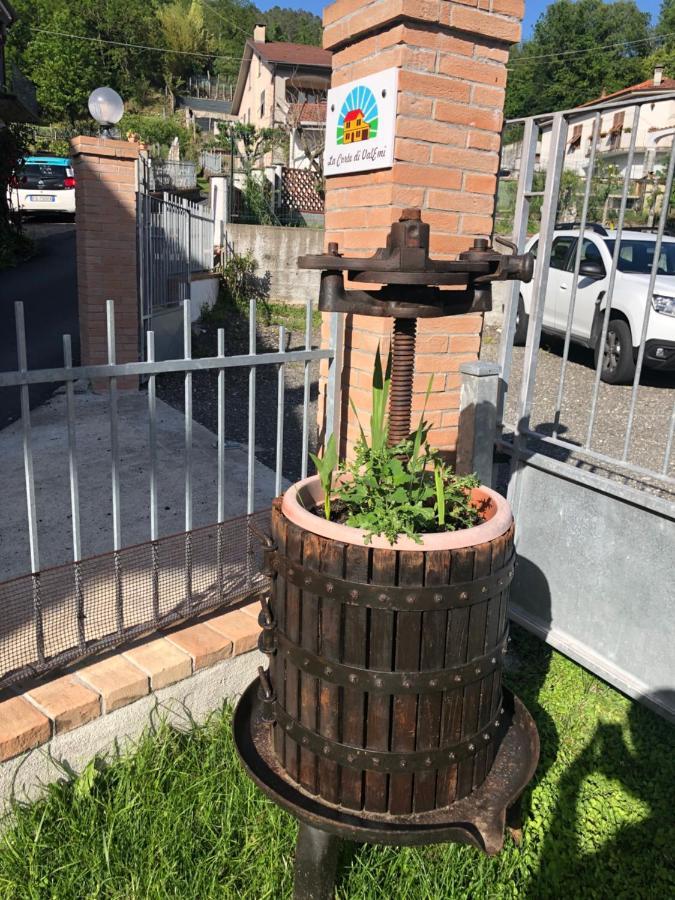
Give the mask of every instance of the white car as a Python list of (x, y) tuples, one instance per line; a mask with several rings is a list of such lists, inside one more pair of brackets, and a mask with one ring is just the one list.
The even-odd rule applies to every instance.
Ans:
[(64, 157), (30, 156), (24, 159), (22, 164), (9, 186), (8, 197), (10, 208), (25, 213), (75, 214), (75, 191), (76, 181), (70, 159)]
[[(602, 380), (611, 383), (629, 383), (633, 380), (646, 306), (649, 310), (643, 365), (652, 369), (675, 370), (675, 238), (663, 236), (656, 279), (652, 296), (647, 296), (655, 248), (655, 234), (645, 232), (623, 230), (608, 327), (601, 372)], [(601, 225), (592, 225), (584, 233), (578, 283), (571, 328), (571, 341), (594, 350), (597, 364), (612, 258), (617, 232), (605, 230)], [(569, 228), (559, 225), (554, 233), (543, 318), (543, 331), (564, 337), (567, 327), (576, 251), (579, 233), (578, 226)], [(532, 283), (521, 285), (515, 340), (517, 345), (524, 345), (533, 304)], [(537, 234), (525, 247), (536, 256), (539, 239)]]

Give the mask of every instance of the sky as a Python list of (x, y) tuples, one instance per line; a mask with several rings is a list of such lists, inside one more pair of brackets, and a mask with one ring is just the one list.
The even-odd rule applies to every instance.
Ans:
[[(284, 6), (296, 9), (304, 9), (312, 12), (320, 16), (323, 8), (326, 4), (325, 0), (304, 0), (304, 2), (294, 2), (294, 0), (259, 0), (254, 0), (257, 6), (264, 11), (275, 5)], [(530, 35), (532, 28), (536, 21), (549, 4), (548, 0), (525, 0), (525, 14), (523, 35), (526, 39)], [(653, 24), (657, 20), (661, 0), (637, 0), (637, 4), (640, 9), (651, 14)]]

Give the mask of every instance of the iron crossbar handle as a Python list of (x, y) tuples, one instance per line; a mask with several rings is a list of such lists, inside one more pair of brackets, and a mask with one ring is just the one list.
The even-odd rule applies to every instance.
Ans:
[(458, 605), (465, 607), (487, 600), (495, 593), (506, 589), (513, 579), (515, 567), (515, 552), (503, 567), (488, 576), (468, 582), (429, 587), (408, 587), (356, 582), (329, 576), (322, 572), (318, 572), (289, 559), (278, 552), (271, 552), (270, 563), (274, 572), (284, 577), (288, 582), (309, 593), (328, 596), (345, 604), (356, 606), (401, 611), (439, 610)]
[(421, 692), (458, 689), (488, 676), (498, 668), (507, 649), (508, 628), (500, 640), (485, 654), (461, 664), (437, 670), (396, 672), (367, 669), (333, 661), (300, 647), (279, 630), (275, 632), (276, 649), (299, 670), (308, 675), (328, 680), (331, 684), (376, 694), (413, 694)]
[(393, 773), (429, 771), (446, 768), (472, 756), (496, 740), (500, 742), (509, 725), (501, 700), (499, 708), (487, 726), (459, 742), (434, 749), (396, 752), (365, 749), (341, 743), (323, 736), (303, 725), (276, 704), (276, 727), (281, 728), (296, 743), (320, 757), (351, 769)]

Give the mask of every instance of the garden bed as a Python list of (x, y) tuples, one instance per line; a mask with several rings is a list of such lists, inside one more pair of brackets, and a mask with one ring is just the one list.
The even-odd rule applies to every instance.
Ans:
[[(467, 847), (444, 845), (415, 849), (358, 847), (342, 856), (337, 895), (343, 898), (452, 898), (517, 897), (622, 898), (672, 896), (675, 891), (673, 860), (672, 786), (675, 781), (672, 727), (521, 630), (514, 627), (513, 651), (507, 659), (519, 693), (535, 718), (541, 738), (541, 758), (535, 779), (525, 794), (525, 823), (520, 848), (509, 839), (503, 852), (492, 860)], [(265, 798), (242, 773), (230, 735), (230, 713), (214, 716), (207, 726), (181, 734), (164, 727), (141, 742), (136, 753), (99, 772), (93, 764), (76, 782), (52, 788), (46, 800), (16, 810), (16, 820), (0, 841), (0, 894), (3, 898), (86, 897), (276, 898), (290, 895), (296, 822)]]

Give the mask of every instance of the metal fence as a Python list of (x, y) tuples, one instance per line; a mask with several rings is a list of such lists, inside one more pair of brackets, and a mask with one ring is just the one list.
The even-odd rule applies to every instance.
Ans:
[[(523, 148), (514, 206), (513, 241), (522, 249), (533, 230), (537, 235), (537, 258), (531, 292), (531, 309), (523, 308), (523, 289), (515, 281), (510, 289), (499, 356), (504, 386), (500, 413), (505, 436), (501, 442), (511, 443), (517, 457), (531, 440), (548, 447), (579, 468), (591, 468), (611, 476), (623, 472), (637, 487), (675, 486), (673, 450), (675, 423), (675, 402), (671, 400), (666, 414), (645, 424), (652, 430), (661, 428), (661, 451), (659, 459), (646, 462), (640, 459), (640, 441), (636, 441), (635, 426), (643, 377), (646, 371), (647, 352), (657, 352), (646, 341), (650, 323), (663, 325), (663, 354), (675, 353), (675, 344), (666, 336), (670, 319), (656, 310), (652, 302), (659, 277), (675, 275), (664, 263), (664, 232), (669, 213), (675, 163), (672, 141), (662, 174), (663, 192), (654, 232), (642, 232), (642, 239), (650, 242), (651, 263), (641, 285), (633, 285), (633, 301), (639, 308), (639, 325), (628, 335), (634, 349), (635, 363), (629, 393), (600, 381), (604, 357), (612, 352), (613, 322), (626, 319), (614, 296), (627, 265), (626, 214), (641, 113), (655, 101), (648, 93), (638, 99), (514, 121), (523, 128)], [(588, 214), (594, 178), (602, 113), (635, 106), (635, 117), (628, 148), (624, 175), (621, 179), (616, 226), (604, 235), (611, 260), (603, 287), (593, 299), (591, 335), (587, 339), (579, 336), (577, 319), (588, 299), (590, 279), (580, 272), (587, 242), (576, 238), (599, 230)], [(562, 203), (561, 183), (564, 176), (569, 125), (592, 116), (593, 128), (577, 222), (564, 228), (573, 242), (562, 287), (551, 275), (551, 256)], [(553, 401), (545, 410), (539, 401), (537, 371), (542, 330), (563, 340), (559, 372), (552, 389)], [(571, 398), (566, 391), (570, 354), (575, 344), (600, 347), (588, 390)], [(522, 372), (513, 373), (513, 343), (519, 317), (526, 314), (528, 327)], [(551, 138), (546, 176), (542, 184), (533, 186), (538, 147), (544, 132)], [(619, 395), (622, 426), (614, 422), (612, 442), (597, 439), (600, 418), (617, 415), (616, 399)], [(563, 425), (572, 405), (586, 408), (585, 428), (571, 431)], [(551, 324), (550, 310), (557, 303), (557, 324)], [(536, 418), (544, 420), (532, 425), (535, 400), (538, 404)], [(538, 222), (532, 220), (532, 209), (537, 209)]]
[[(279, 328), (277, 351), (258, 353), (256, 301), (250, 302), (248, 353), (225, 356), (225, 330), (217, 329), (217, 355), (193, 359), (189, 297), (183, 304), (184, 350), (182, 359), (155, 361), (155, 332), (146, 333), (146, 361), (117, 363), (115, 349), (115, 311), (113, 301), (107, 301), (106, 316), (108, 363), (73, 367), (70, 335), (63, 335), (63, 366), (35, 371), (28, 368), (23, 303), (15, 303), (18, 370), (0, 373), (0, 389), (14, 389), (20, 392), (23, 459), (27, 516), (25, 529), (17, 529), (13, 541), (27, 540), (30, 550), (30, 573), (0, 584), (3, 614), (0, 623), (0, 687), (18, 682), (217, 606), (236, 603), (256, 592), (262, 583), (255, 545), (248, 526), (264, 526), (272, 494), (262, 508), (256, 487), (256, 384), (259, 371), (276, 372), (276, 418), (268, 425), (277, 432), (272, 491), (277, 496), (282, 491), (285, 453), (289, 446), (285, 435), (286, 369), (293, 364), (304, 366), (301, 443), (301, 476), (307, 475), (310, 421), (310, 365), (324, 359), (329, 362), (326, 433), (337, 429), (340, 385), (338, 347), (341, 341), (339, 315), (332, 316), (330, 347), (320, 349), (312, 344), (312, 303), (307, 303), (304, 349), (288, 350), (284, 327)], [(49, 511), (52, 491), (38, 495), (35, 482), (29, 389), (32, 384), (65, 385), (66, 400), (60, 438), (67, 453), (70, 505), (68, 519), (73, 554), (69, 563), (43, 571), (44, 543), (53, 539), (53, 531), (41, 532), (38, 524)], [(124, 450), (120, 442), (119, 380), (131, 376), (145, 380), (149, 499), (147, 543), (126, 547), (120, 511), (125, 488), (121, 465)], [(108, 552), (86, 559), (82, 552), (80, 457), (77, 441), (87, 423), (78, 418), (78, 396), (74, 385), (85, 380), (104, 386), (108, 397), (110, 470), (97, 472), (97, 484), (87, 486), (99, 524), (112, 520), (112, 544)], [(162, 536), (158, 523), (162, 501), (158, 468), (159, 378), (172, 373), (183, 379), (183, 460), (184, 532)], [(214, 487), (208, 494), (218, 508), (212, 525), (195, 529), (193, 511), (200, 498), (194, 497), (193, 428), (193, 377), (204, 372), (216, 373), (213, 401), (217, 407), (217, 422)], [(237, 369), (248, 374), (246, 516), (232, 519), (227, 497), (228, 405), (236, 400), (228, 392), (227, 381)]]
[(206, 175), (221, 175), (223, 171), (223, 155), (224, 154), (212, 151), (202, 151), (199, 155), (199, 165)]
[(143, 321), (147, 324), (156, 310), (180, 303), (188, 297), (191, 278), (196, 273), (213, 270), (215, 236), (213, 212), (209, 206), (174, 197), (167, 193), (158, 196), (141, 189), (137, 195), (137, 237), (139, 272), (139, 288)]
[[(506, 481), (516, 523), (518, 563), (511, 593), (510, 617), (625, 693), (675, 721), (673, 647), (675, 639), (675, 594), (672, 588), (672, 565), (675, 542), (675, 316), (675, 241), (665, 233), (673, 192), (675, 147), (670, 133), (670, 151), (659, 174), (663, 186), (653, 228), (631, 232), (627, 214), (632, 175), (641, 135), (649, 131), (652, 102), (675, 98), (675, 93), (663, 93), (521, 120), (523, 151), (515, 198), (513, 239), (520, 249), (537, 245), (534, 275), (531, 285), (512, 284), (507, 300), (499, 356), (502, 380), (497, 443), (500, 488)], [(602, 116), (611, 118), (630, 105), (635, 111), (618, 192), (615, 229), (599, 225), (592, 214), (592, 196)], [(569, 148), (581, 121), (591, 116), (593, 127), (576, 222), (560, 223)], [(534, 182), (538, 147), (543, 134), (549, 144), (545, 177)]]
[(172, 161), (153, 158), (149, 160), (148, 171), (148, 189), (152, 191), (187, 191), (197, 189), (197, 168), (196, 163), (187, 161)]

